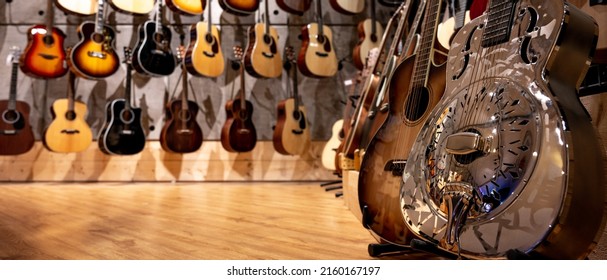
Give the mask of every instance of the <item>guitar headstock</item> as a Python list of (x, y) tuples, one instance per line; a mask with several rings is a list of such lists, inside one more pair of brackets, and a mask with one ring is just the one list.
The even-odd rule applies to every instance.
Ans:
[(380, 53), (380, 49), (378, 48), (374, 48), (369, 51), (365, 64), (365, 66), (362, 71), (362, 76), (365, 77), (369, 76), (369, 75), (373, 70), (379, 58)]
[(242, 61), (242, 60), (244, 53), (243, 48), (240, 46), (234, 46), (233, 49), (234, 55), (234, 59), (231, 64), (232, 69), (237, 70), (241, 67)]
[(285, 47), (285, 53), (286, 57), (289, 62), (294, 63), (295, 61), (295, 52), (293, 47), (292, 46), (289, 46)]
[(9, 65), (17, 63), (19, 63), (19, 58), (21, 54), (21, 50), (19, 47), (15, 46), (14, 46), (12, 47), (11, 47), (9, 55), (7, 57), (6, 64)]
[(179, 45), (176, 50), (176, 56), (179, 61), (181, 61), (185, 58), (186, 50), (185, 46), (183, 45)]

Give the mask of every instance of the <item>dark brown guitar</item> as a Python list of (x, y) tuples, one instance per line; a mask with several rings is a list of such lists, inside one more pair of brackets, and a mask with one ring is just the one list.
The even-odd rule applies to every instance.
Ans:
[(256, 144), (257, 140), (256, 130), (252, 120), (253, 107), (252, 103), (245, 98), (245, 77), (244, 68), (242, 60), (243, 50), (239, 47), (235, 47), (234, 50), (238, 68), (240, 71), (241, 86), (237, 98), (229, 100), (226, 104), (225, 107), (227, 117), (221, 132), (221, 142), (224, 149), (230, 152), (247, 152), (253, 150)]
[(16, 100), (17, 94), (17, 82), (19, 62), (19, 49), (15, 47), (12, 51), (10, 58), (12, 65), (9, 99), (0, 101), (0, 111), (1, 115), (0, 124), (0, 155), (15, 155), (22, 154), (30, 150), (33, 146), (35, 141), (32, 129), (29, 122), (29, 118), (30, 108), (28, 104), (22, 101)]
[[(163, 149), (168, 152), (177, 153), (189, 153), (197, 151), (201, 146), (203, 142), (203, 133), (196, 119), (199, 108), (195, 102), (188, 100), (188, 93), (187, 70), (185, 64), (182, 59), (182, 90), (180, 98), (172, 101), (168, 104), (166, 110), (167, 118), (161, 131), (159, 140)], [(185, 48), (181, 45), (178, 52), (181, 59), (185, 53)]]
[(385, 241), (401, 245), (408, 245), (413, 235), (403, 221), (400, 206), (399, 194), (403, 171), (412, 146), (420, 129), (425, 125), (425, 120), (444, 94), (446, 80), (445, 75), (446, 68), (444, 63), (440, 65), (434, 64), (438, 53), (433, 49), (440, 10), (440, 0), (427, 0), (425, 7), (425, 14), (422, 26), (420, 44), (417, 52), (399, 63), (393, 71), (388, 90), (389, 106), (389, 113), (386, 120), (367, 146), (361, 165), (358, 184), (359, 202), (363, 215), (363, 224)]

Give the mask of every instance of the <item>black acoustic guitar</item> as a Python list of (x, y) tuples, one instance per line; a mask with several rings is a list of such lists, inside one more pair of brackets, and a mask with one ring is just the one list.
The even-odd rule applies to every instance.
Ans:
[[(195, 102), (188, 100), (188, 85), (187, 78), (188, 78), (186, 66), (184, 61), (182, 61), (182, 92), (180, 98), (172, 101), (167, 105), (166, 111), (167, 117), (160, 135), (160, 139), (161, 146), (165, 151), (173, 153), (189, 153), (197, 151), (201, 146), (203, 142), (203, 133), (196, 119), (199, 108)], [(184, 58), (185, 52), (185, 46), (180, 46), (179, 56)]]
[(124, 50), (125, 56), (125, 64), (127, 65), (124, 98), (119, 98), (111, 101), (106, 104), (106, 117), (104, 125), (100, 131), (98, 139), (98, 144), (101, 151), (107, 154), (116, 155), (132, 155), (141, 152), (145, 146), (146, 136), (141, 123), (141, 109), (132, 107), (131, 102), (131, 73), (132, 69), (131, 60), (131, 49), (126, 46)]
[(161, 23), (162, 17), (163, 1), (157, 1), (155, 20), (148, 20), (139, 26), (139, 39), (137, 44), (134, 49), (133, 61), (132, 62), (134, 69), (139, 73), (154, 76), (166, 76), (172, 74), (176, 67), (177, 61), (171, 49), (170, 45), (172, 34), (169, 28)]

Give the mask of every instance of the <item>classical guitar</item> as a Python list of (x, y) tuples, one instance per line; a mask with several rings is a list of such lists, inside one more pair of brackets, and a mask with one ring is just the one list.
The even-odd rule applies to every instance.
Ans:
[(46, 25), (35, 25), (28, 29), (28, 43), (23, 54), (20, 56), (20, 67), (23, 72), (28, 75), (37, 78), (49, 79), (61, 77), (67, 73), (68, 69), (66, 62), (66, 53), (64, 47), (65, 33), (59, 29), (53, 26), (54, 10), (52, 0), (47, 0), (47, 6)]
[(124, 50), (126, 69), (126, 74), (124, 98), (118, 98), (106, 103), (106, 116), (104, 124), (99, 133), (98, 140), (98, 145), (101, 151), (107, 154), (114, 155), (132, 155), (141, 152), (145, 146), (146, 136), (141, 123), (141, 109), (131, 106), (131, 73), (132, 69), (131, 62), (131, 49), (126, 46)]
[[(201, 128), (197, 121), (197, 116), (199, 109), (198, 105), (194, 101), (188, 100), (188, 77), (186, 67), (182, 60), (182, 74), (181, 72), (182, 89), (180, 98), (172, 101), (168, 104), (166, 109), (167, 117), (164, 125), (161, 131), (159, 140), (163, 149), (168, 152), (177, 153), (189, 153), (197, 151), (201, 146), (203, 142), (203, 133)], [(182, 58), (185, 54), (185, 48), (180, 46), (179, 54)]]
[(375, 0), (370, 0), (370, 18), (362, 21), (358, 23), (357, 29), (359, 41), (354, 47), (352, 56), (354, 64), (359, 70), (363, 68), (368, 54), (371, 49), (380, 47), (381, 38), (383, 37), (383, 28), (380, 22), (376, 20), (375, 5)]
[(409, 245), (413, 235), (404, 223), (400, 209), (399, 190), (402, 179), (402, 173), (408, 156), (416, 136), (423, 126), (431, 110), (439, 101), (444, 94), (445, 82), (445, 63), (437, 64), (437, 60), (443, 62), (439, 54), (433, 47), (436, 42), (436, 32), (440, 12), (441, 0), (429, 0), (422, 4), (425, 9), (423, 22), (421, 28), (419, 47), (416, 53), (400, 61), (394, 69), (389, 83), (388, 92), (389, 108), (385, 120), (366, 147), (360, 169), (358, 185), (359, 203), (364, 217), (362, 223), (383, 240), (392, 243), (405, 246)]
[[(127, 13), (137, 15), (145, 15), (151, 12), (154, 8), (154, 4), (155, 0), (109, 0), (109, 4), (116, 10)], [(160, 2), (162, 0), (157, 0)]]
[(199, 22), (190, 26), (190, 42), (185, 57), (186, 68), (190, 74), (209, 77), (217, 77), (223, 73), (225, 65), (223, 52), (221, 48), (219, 32), (217, 27), (212, 24), (211, 1), (209, 1), (208, 10), (207, 22)]
[(258, 10), (260, 2), (260, 0), (219, 0), (220, 5), (223, 10), (229, 13), (240, 16), (246, 16), (252, 14)]
[[(334, 10), (341, 13), (349, 15), (352, 15), (360, 13), (364, 10), (365, 6), (365, 0), (329, 0), (330, 4)], [(374, 2), (373, 0), (370, 1)]]
[(332, 133), (330, 138), (325, 145), (322, 152), (321, 157), (321, 162), (324, 168), (333, 171), (333, 170), (337, 171), (339, 166), (336, 163), (337, 154), (337, 150), (343, 140), (343, 132), (342, 128), (344, 123), (344, 119), (340, 119), (333, 124), (332, 129)]
[(276, 2), (279, 7), (283, 10), (289, 13), (295, 14), (301, 16), (310, 8), (312, 1), (313, 0), (277, 0)]
[(332, 33), (331, 29), (323, 24), (321, 5), (321, 1), (316, 1), (316, 6), (318, 17), (318, 23), (310, 23), (302, 28), (302, 46), (299, 53), (297, 63), (300, 71), (305, 75), (311, 77), (320, 78), (331, 77), (335, 75), (337, 71), (338, 65), (334, 47), (332, 41)]
[[(206, 4), (206, 0), (165, 0), (167, 6), (173, 11), (177, 13), (188, 15), (199, 15), (203, 14)], [(161, 1), (162, 0), (156, 0)]]
[(0, 100), (0, 112), (1, 116), (0, 123), (0, 155), (15, 155), (22, 154), (30, 150), (33, 146), (35, 141), (33, 131), (29, 121), (30, 106), (25, 102), (17, 100), (17, 82), (19, 62), (18, 59), (20, 50), (17, 48), (13, 48), (8, 60), (10, 61), (12, 66), (9, 100)]
[(112, 27), (104, 24), (104, 0), (98, 0), (96, 22), (86, 21), (79, 25), (78, 32), (79, 42), (69, 50), (67, 62), (72, 72), (81, 77), (88, 79), (98, 79), (107, 77), (113, 74), (118, 70), (120, 62), (115, 50), (115, 32)]
[(277, 120), (273, 135), (273, 145), (276, 151), (285, 155), (304, 155), (308, 150), (311, 142), (310, 129), (305, 108), (299, 99), (298, 88), (298, 83), (296, 63), (294, 56), (294, 51), (290, 46), (286, 50), (287, 63), (285, 63), (286, 72), (293, 71), (293, 82), (292, 97), (279, 102), (277, 108)]
[(53, 120), (46, 129), (44, 133), (43, 140), (44, 145), (49, 151), (65, 153), (85, 151), (91, 143), (93, 138), (91, 129), (85, 120), (87, 112), (87, 108), (86, 104), (75, 100), (75, 94), (74, 85), (76, 77), (71, 70), (68, 75), (68, 85), (67, 98), (59, 99), (55, 100), (51, 107), (51, 113)]
[(245, 73), (242, 58), (243, 50), (239, 47), (234, 48), (236, 61), (240, 74), (240, 81), (241, 87), (237, 97), (230, 100), (225, 104), (226, 116), (226, 120), (221, 131), (221, 142), (224, 149), (230, 152), (249, 152), (255, 147), (257, 140), (256, 130), (252, 120), (253, 107), (252, 103), (245, 98)]
[(172, 74), (175, 68), (177, 62), (170, 45), (172, 35), (170, 29), (162, 23), (163, 12), (163, 6), (162, 1), (157, 1), (156, 8), (155, 19), (146, 21), (139, 26), (139, 39), (133, 51), (134, 54), (132, 63), (135, 70), (139, 73), (154, 76), (166, 76)]
[(86, 16), (95, 14), (98, 10), (98, 4), (97, 0), (55, 0), (57, 6), (64, 12), (81, 16)]
[(445, 95), (429, 116), (412, 147), (402, 178), (400, 198), (402, 217), (413, 233), (454, 257), (488, 259), (515, 257), (554, 259), (584, 259), (593, 249), (604, 232), (606, 205), (605, 151), (587, 113), (577, 95), (577, 89), (590, 63), (597, 41), (597, 26), (591, 17), (565, 1), (551, 1), (549, 6), (533, 1), (495, 1), (490, 1), (488, 11), (463, 27), (455, 37), (449, 53)]
[(248, 28), (248, 42), (244, 58), (244, 62), (245, 70), (252, 76), (260, 78), (276, 78), (280, 76), (282, 72), (282, 59), (278, 49), (278, 32), (274, 28), (270, 26), (269, 19), (269, 0), (264, 1), (265, 6), (264, 21), (263, 23), (258, 23)]

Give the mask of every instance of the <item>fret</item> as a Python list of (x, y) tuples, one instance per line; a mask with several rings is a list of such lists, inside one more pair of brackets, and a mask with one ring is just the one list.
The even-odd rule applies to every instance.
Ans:
[(265, 6), (264, 20), (265, 30), (265, 34), (270, 34), (270, 30), (269, 15), (269, 0), (264, 0)]
[(95, 29), (95, 33), (100, 34), (104, 33), (103, 32), (103, 28), (104, 12), (104, 0), (99, 0), (98, 3), (98, 8), (97, 12)]
[(482, 43), (481, 43), (483, 47), (488, 47), (502, 43), (508, 40), (512, 26), (511, 22), (513, 18), (514, 14), (515, 3), (512, 1), (499, 2), (495, 0), (491, 3), (488, 14), (487, 25), (483, 34)]
[(8, 105), (8, 110), (12, 111), (16, 110), (16, 106), (17, 84), (18, 72), (19, 61), (15, 59), (12, 63), (11, 81), (10, 88), (10, 95)]

